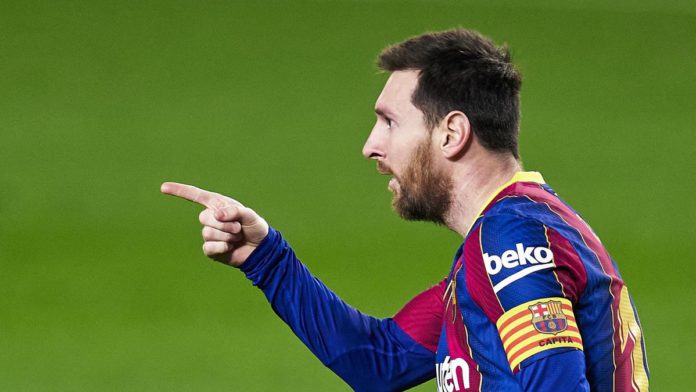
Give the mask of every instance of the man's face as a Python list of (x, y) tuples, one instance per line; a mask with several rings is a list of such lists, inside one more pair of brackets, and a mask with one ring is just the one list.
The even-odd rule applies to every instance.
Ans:
[(412, 104), (411, 99), (418, 82), (418, 71), (395, 71), (388, 80), (375, 105), (377, 120), (363, 149), (363, 154), (366, 158), (375, 159), (380, 173), (394, 176), (389, 180), (389, 188), (394, 194), (392, 205), (397, 213), (405, 219), (430, 221), (440, 224), (444, 223), (444, 216), (449, 209), (451, 202), (451, 182), (437, 165), (434, 157), (435, 151), (431, 137), (431, 131), (426, 127), (422, 112)]

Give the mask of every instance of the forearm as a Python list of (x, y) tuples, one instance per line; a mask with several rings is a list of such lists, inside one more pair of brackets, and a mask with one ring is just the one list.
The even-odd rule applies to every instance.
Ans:
[(293, 331), (322, 362), (357, 390), (398, 390), (420, 383), (432, 377), (433, 354), (411, 339), (390, 319), (378, 319), (365, 315), (344, 302), (308, 271), (277, 231), (271, 229), (268, 236), (241, 267), (249, 279), (264, 292), (274, 310), (290, 327)]

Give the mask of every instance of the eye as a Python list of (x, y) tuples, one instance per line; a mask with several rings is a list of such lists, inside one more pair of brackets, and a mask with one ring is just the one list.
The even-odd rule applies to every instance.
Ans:
[(393, 125), (393, 123), (392, 119), (391, 119), (387, 117), (385, 117), (385, 121), (387, 125), (387, 128), (391, 129)]

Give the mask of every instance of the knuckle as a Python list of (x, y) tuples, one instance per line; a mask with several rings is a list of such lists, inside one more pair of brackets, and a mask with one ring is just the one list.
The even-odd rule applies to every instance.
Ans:
[(222, 212), (225, 219), (226, 220), (234, 217), (236, 212), (234, 208), (235, 207), (228, 206), (226, 206), (220, 210)]
[(254, 218), (258, 215), (253, 209), (246, 207), (244, 207), (245, 209), (246, 214), (251, 217)]
[(225, 230), (228, 234), (234, 234), (240, 231), (240, 224), (237, 222), (231, 222), (227, 224), (226, 223)]
[(232, 227), (232, 231), (235, 233), (239, 233), (241, 230), (242, 226), (240, 222), (233, 222)]

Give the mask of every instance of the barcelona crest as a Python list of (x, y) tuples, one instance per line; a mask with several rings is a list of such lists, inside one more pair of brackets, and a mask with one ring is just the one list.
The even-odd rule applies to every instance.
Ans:
[(566, 316), (563, 312), (561, 302), (552, 300), (547, 302), (539, 302), (529, 307), (529, 309), (532, 313), (532, 323), (536, 330), (542, 333), (549, 334), (556, 334), (565, 331), (567, 327), (567, 320)]

